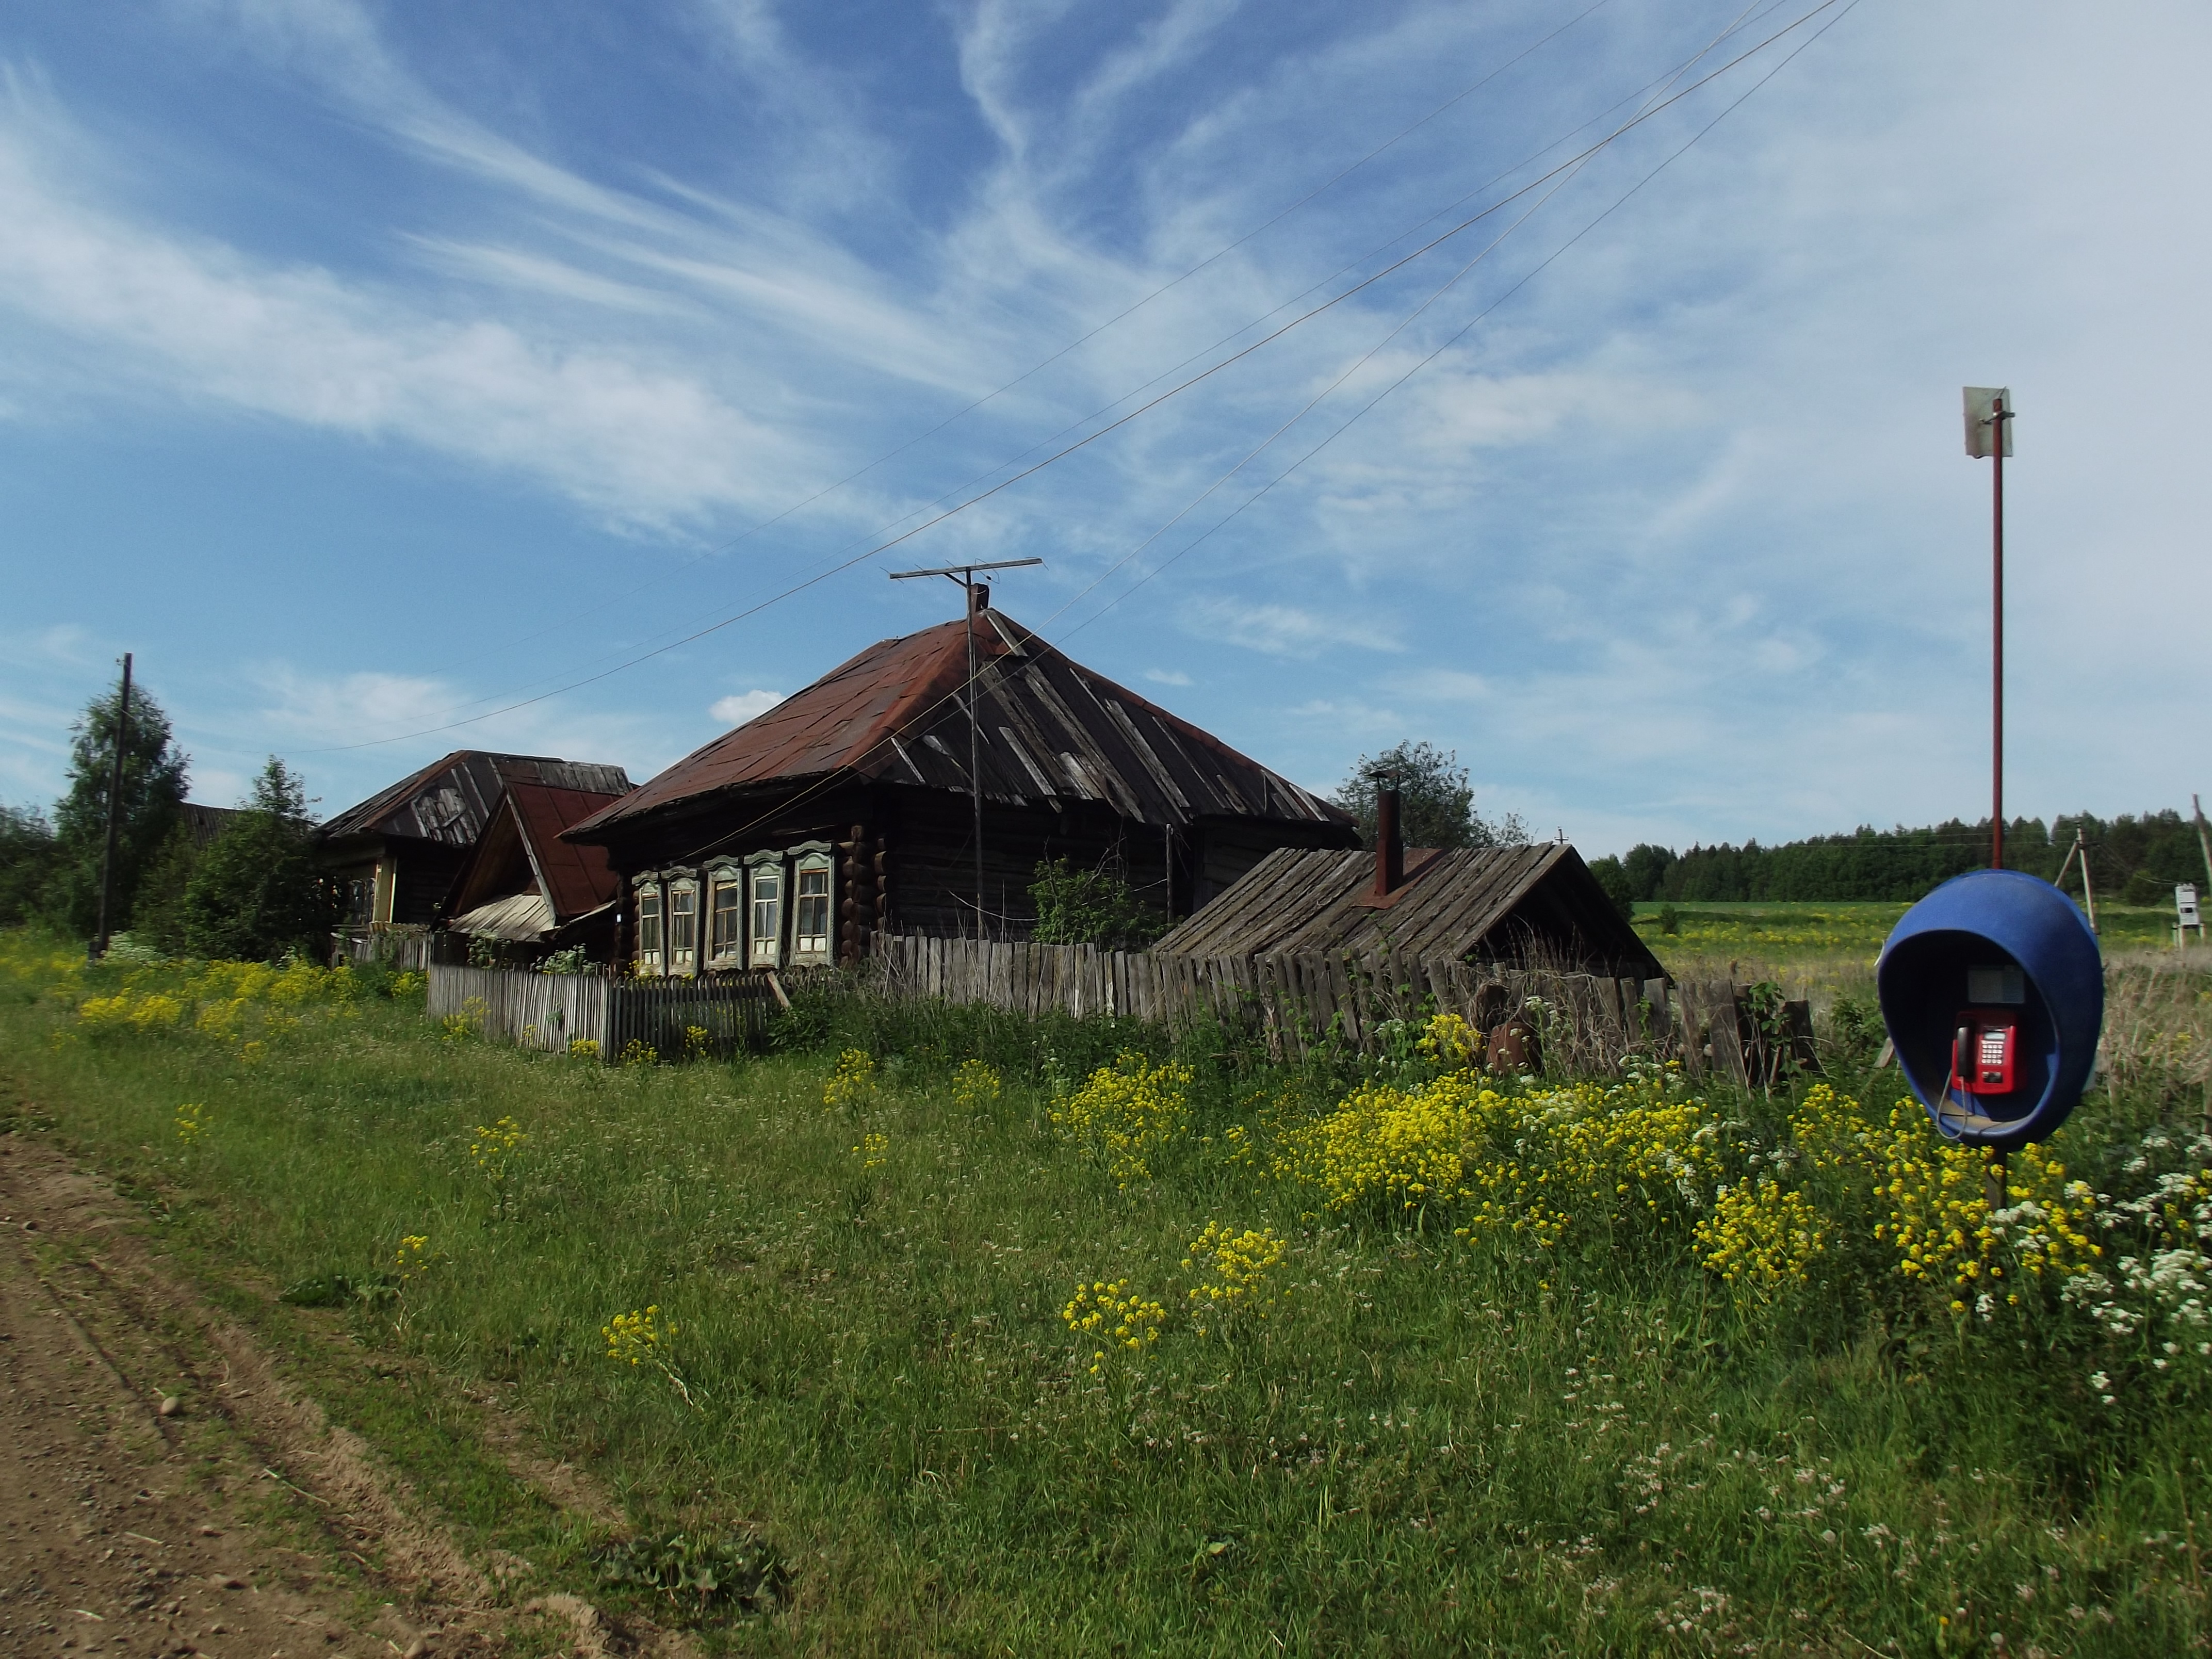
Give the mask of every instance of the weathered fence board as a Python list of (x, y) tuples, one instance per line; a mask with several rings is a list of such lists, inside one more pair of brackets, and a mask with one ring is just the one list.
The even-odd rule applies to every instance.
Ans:
[(775, 1000), (766, 974), (729, 975), (705, 980), (635, 981), (455, 966), (434, 963), (428, 967), (428, 1013), (434, 1018), (460, 1017), (476, 1021), (484, 1035), (521, 1046), (568, 1053), (579, 1040), (597, 1043), (601, 1059), (617, 1062), (638, 1042), (666, 1060), (704, 1053), (726, 1056), (749, 1045)]
[[(1540, 1018), (1550, 1066), (1578, 1075), (1614, 1074), (1632, 1055), (1680, 1059), (1686, 1072), (1752, 1087), (1770, 1080), (1775, 1065), (1737, 988), (1724, 981), (1641, 981), (1390, 955), (1368, 959), (1320, 953), (1213, 958), (1101, 951), (1096, 947), (881, 935), (866, 981), (881, 995), (985, 1005), (1025, 1015), (1111, 1016), (1159, 1023), (1183, 1034), (1209, 1020), (1263, 1043), (1270, 1057), (1291, 1061), (1332, 1041), (1371, 1053), (1384, 1042), (1386, 1022), (1418, 1018), (1425, 1008), (1456, 1013), (1480, 1033), (1526, 1012), (1536, 998), (1551, 1012)], [(779, 1000), (766, 973), (647, 981), (470, 968), (431, 962), (428, 1012), (475, 1018), (489, 1036), (556, 1052), (588, 1038), (611, 1063), (638, 1043), (670, 1060), (689, 1054), (726, 1054), (753, 1045)], [(1813, 1060), (1809, 1022), (1794, 1004), (1785, 1043), (1796, 1059)]]
[[(1553, 1061), (1569, 1070), (1593, 1073), (1615, 1073), (1632, 1054), (1681, 1057), (1695, 1073), (1715, 1063), (1731, 1081), (1748, 1079), (1741, 1048), (1725, 1042), (1736, 1024), (1733, 988), (1683, 988), (1679, 1008), (1667, 983), (1473, 965), (1448, 957), (1417, 958), (1401, 951), (1365, 959), (1318, 953), (1213, 958), (1102, 951), (1091, 945), (1054, 945), (887, 935), (878, 939), (871, 981), (884, 995), (993, 1006), (1021, 1013), (1102, 1014), (1162, 1023), (1181, 1032), (1207, 1018), (1263, 1042), (1272, 1057), (1297, 1060), (1331, 1038), (1362, 1050), (1376, 1047), (1385, 1022), (1416, 1018), (1425, 1006), (1457, 1013), (1480, 1032), (1522, 1012), (1533, 996), (1550, 1006)], [(1719, 1010), (1717, 1062), (1698, 1051)]]

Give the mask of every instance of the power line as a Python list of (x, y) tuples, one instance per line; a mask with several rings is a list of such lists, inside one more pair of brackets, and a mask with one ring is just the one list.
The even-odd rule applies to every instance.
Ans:
[[(726, 551), (844, 488), (1011, 391), (1276, 226), (1608, 4), (1612, 0), (1595, 1), (1478, 80), (1441, 103), (1268, 218), (1099, 323), (1013, 378), (957, 410), (860, 467), (725, 541), (701, 551), (676, 567), (678, 573)], [(529, 644), (577, 621), (602, 615), (604, 606), (557, 622), (491, 650), (501, 653)], [(618, 597), (626, 597), (668, 580), (664, 574), (637, 584)]]
[[(1649, 93), (1654, 88), (1671, 83), (1701, 58), (1711, 51), (1713, 46), (1743, 27), (1746, 17), (1742, 14), (1712, 41), (1675, 68), (1619, 100), (1589, 119), (1571, 129), (1568, 132), (1537, 149), (1535, 151), (1493, 175), (1488, 180), (1473, 190), (1464, 192), (1451, 202), (1334, 270), (1296, 294), (1272, 307), (1266, 312), (1152, 377), (1146, 381), (1110, 400), (1100, 407), (1070, 422), (1008, 459), (993, 465), (933, 499), (867, 533), (846, 543), (830, 556), (833, 560), (846, 552), (866, 544), (872, 538), (885, 534), (919, 513), (926, 513), (931, 508), (955, 498), (962, 493), (985, 481), (1006, 467), (1015, 465), (1056, 441), (1080, 428), (1111, 412), (1115, 408), (1158, 385), (1191, 364), (1203, 360), (1213, 352), (1234, 342), (1238, 337), (1263, 324), (1270, 318), (1325, 289), (1334, 280), (1359, 267), (1409, 235), (1418, 234), (1422, 228), (1439, 220), (1454, 209), (1468, 202), (1486, 190), (1513, 176), (1522, 168), (1536, 162), (1561, 144), (1571, 141), (1577, 133), (1597, 124), (1624, 106)], [(740, 534), (738, 537), (695, 556), (693, 558), (684, 562), (677, 567), (678, 573), (738, 544), (738, 542), (759, 530), (783, 520), (841, 487), (842, 483), (850, 482), (877, 465), (879, 465), (881, 460), (890, 459), (889, 455), (864, 467), (837, 484), (833, 484), (821, 491), (817, 492), (815, 495), (807, 498), (771, 519), (754, 526)], [(551, 683), (553, 680), (557, 679), (557, 674), (524, 683), (508, 691), (488, 694), (486, 696), (463, 702), (447, 712), (456, 716), (466, 710), (498, 700), (502, 696), (509, 696)], [(1364, 160), (1371, 160), (1377, 154), (1442, 112), (1443, 107), (1449, 107), (1449, 104), (1440, 107), (1402, 131), (1369, 155), (1367, 158), (1363, 158), (1363, 163), (1355, 163), (1353, 167), (1344, 169), (1332, 182), (1340, 180), (1363, 164)], [(1129, 314), (1146, 302), (1184, 278), (1179, 277), (1092, 331), (1091, 333), (1082, 337), (1085, 341), (1121, 318)], [(958, 414), (948, 417), (936, 428), (931, 428), (890, 453), (894, 455), (958, 418)], [(586, 659), (584, 666), (597, 662), (617, 661), (623, 659), (622, 648), (600, 654), (599, 657), (593, 659)], [(1762, 20), (1785, 3), (1786, 0), (1771, 0), (1758, 13), (1758, 16), (1751, 21)], [(1276, 220), (1268, 222), (1269, 225), (1284, 216), (1328, 187), (1326, 184), (1292, 205), (1291, 209), (1285, 209), (1283, 214), (1279, 214)], [(670, 637), (671, 641), (668, 648), (674, 648), (688, 641), (689, 636), (673, 636), (673, 630), (661, 630), (661, 636)], [(526, 643), (566, 625), (565, 623), (550, 625), (549, 628), (526, 637), (520, 643)], [(637, 585), (627, 592), (633, 593), (665, 580), (666, 577), (660, 577)], [(1467, 96), (1503, 70), (1494, 71), (1492, 76), (1486, 77), (1486, 80), (1462, 93), (1452, 102)], [(1183, 274), (1187, 276), (1201, 269), (1214, 259), (1221, 256), (1218, 253)], [(402, 734), (400, 737), (373, 740), (379, 744), (404, 740), (410, 736), (421, 733)], [(1571, 27), (1596, 8), (1595, 5), (1561, 28)], [(1267, 224), (1249, 234), (1238, 244), (1232, 244), (1231, 247), (1240, 245), (1243, 240), (1249, 240), (1251, 236), (1258, 234), (1260, 230), (1265, 230)], [(305, 753), (339, 752), (340, 749), (306, 750)], [(971, 410), (988, 401), (998, 393), (991, 394), (968, 407)], [(655, 638), (653, 634), (648, 634), (635, 643), (642, 644)], [(1046, 363), (1065, 355), (1066, 350), (1073, 349), (1073, 346), (1063, 349), (1062, 352), (1054, 355), (1054, 358), (1046, 360)], [(480, 718), (491, 718), (504, 710), (493, 710)], [(732, 620), (743, 619), (743, 616), (757, 614), (757, 608), (741, 614), (740, 617)], [(797, 589), (786, 590), (784, 594), (777, 596), (780, 599), (781, 597), (787, 597)], [(1018, 377), (1016, 381), (1008, 383), (1010, 387), (1029, 376)], [(1548, 35), (1544, 41), (1537, 43), (1539, 46), (1552, 39)], [(365, 745), (344, 745), (342, 749)], [(1600, 0), (1600, 3), (1607, 3), (1608, 0)], [(1075, 343), (1079, 345), (1084, 340), (1079, 340)], [(500, 649), (512, 648), (512, 647), (500, 647)], [(464, 723), (457, 720), (453, 724)], [(1521, 56), (1525, 57), (1528, 54), (1525, 52)], [(447, 729), (446, 727), (438, 727), (436, 730)], [(601, 614), (595, 611), (592, 615)], [(1000, 388), (1001, 391), (1008, 389), (1008, 387)], [(1504, 68), (1512, 66), (1510, 63)], [(1040, 368), (1046, 364), (1037, 366)], [(960, 411), (959, 413), (968, 412), (966, 410)], [(635, 646), (627, 648), (634, 649)], [(1529, 51), (1534, 50), (1535, 48), (1530, 48)]]
[(1715, 70), (1624, 123), (1592, 145), (1322, 303), (1066, 447), (926, 520), (727, 617), (690, 632), (666, 644), (628, 658), (614, 666), (483, 714), (382, 738), (299, 752), (343, 752), (436, 734), (507, 714), (598, 682), (732, 625), (939, 525), (1079, 452), (1331, 310), (1594, 155), (1626, 135), (1844, 0), (1820, 0), (1808, 12)]
[[(1732, 112), (1771, 81), (1797, 56), (1808, 48), (1829, 30), (1842, 21), (1856, 5), (1860, 0), (1846, 0), (1843, 10), (1806, 40), (1795, 48), (1757, 82), (1722, 110), (1684, 143), (1646, 173), (1626, 191), (1557, 248), (1541, 262), (1522, 276), (1510, 288), (1470, 319), (1440, 345), (1395, 380), (1310, 449), (1295, 461), (1281, 473), (1255, 492), (1220, 520), (1203, 532), (1160, 566), (1108, 602), (1091, 616), (1060, 636), (1058, 641), (1048, 641), (1056, 650), (1064, 646), (1066, 641), (1097, 620), (1128, 596), (1203, 542), (1288, 477), (1344, 432), (1387, 397), (1455, 343), (1486, 316), (1491, 314), (1500, 306), (1589, 234), (1684, 154), (1699, 142)], [(860, 762), (882, 747), (890, 738), (888, 733), (885, 738), (879, 738), (859, 757), (837, 770), (825, 775), (792, 796), (781, 798), (771, 809), (739, 825), (718, 830), (709, 841), (701, 843), (686, 854), (686, 858), (699, 856), (714, 846), (726, 843), (735, 836), (741, 836), (773, 817), (788, 812), (793, 806), (802, 803), (838, 784), (855, 769)], [(916, 712), (907, 723), (903, 729), (913, 730), (942, 708), (957, 702), (958, 692), (948, 691), (929, 705)], [(1266, 441), (1272, 444), (1274, 436), (1278, 436), (1312, 408), (1320, 399), (1316, 398), (1280, 428)], [(1359, 361), (1365, 362), (1407, 325), (1402, 323)], [(1047, 625), (1061, 615), (1082, 597), (1079, 593), (1075, 599), (1064, 605), (1048, 619)], [(1146, 544), (1140, 544), (1139, 550), (1134, 550), (1111, 568), (1117, 568), (1138, 550), (1162, 532), (1157, 531), (1152, 537), (1147, 538)], [(1449, 288), (1452, 283), (1455, 283), (1476, 260), (1471, 260), (1443, 288)], [(1419, 309), (1425, 309), (1428, 304), (1445, 290), (1441, 287)], [(1202, 501), (1206, 495), (1211, 495), (1220, 481), (1197, 498)], [(974, 699), (979, 693), (972, 686), (969, 692), (972, 710)], [(1348, 369), (1334, 385), (1340, 385), (1352, 371)], [(1240, 462), (1237, 468), (1231, 469), (1231, 473), (1224, 475), (1224, 479), (1247, 463)], [(1097, 584), (1095, 580), (1084, 592), (1091, 592)], [(1478, 260), (1488, 252), (1487, 247), (1483, 253), (1475, 256)], [(980, 773), (975, 777), (976, 787), (980, 788)], [(979, 892), (978, 908), (981, 913), (981, 900)], [(1176, 515), (1176, 520), (1184, 515), (1182, 512)], [(1413, 319), (1410, 315), (1406, 320), (1409, 324)], [(1168, 524), (1172, 525), (1176, 520), (1170, 520)], [(1494, 247), (1497, 244), (1494, 240), (1491, 246)], [(1256, 450), (1252, 453), (1256, 455), (1260, 451)], [(971, 711), (971, 721), (975, 719)], [(1523, 223), (1527, 216), (1523, 215)]]
[[(1851, 9), (1855, 9), (1860, 0), (1849, 0), (1841, 11), (1818, 31), (1794, 49), (1756, 82), (1732, 102), (1714, 116), (1712, 119), (1701, 128), (1680, 147), (1669, 155), (1618, 198), (1537, 265), (1533, 268), (1439, 345), (1409, 368), (1402, 374), (1379, 392), (1366, 404), (1360, 408), (1279, 474), (1255, 492), (1224, 517), (1152, 571), (1147, 573), (1127, 588), (1103, 605), (1089, 617), (1063, 635), (1061, 639), (1072, 638), (1073, 635), (1088, 626), (1158, 575), (1218, 531), (1284, 481), (1333, 442), (1352, 425), (1422, 369), (1425, 368), (1461, 339), (1478, 324), (1493, 313), (1501, 306), (1569, 250), (1593, 231), (1634, 196), (1641, 191), (1683, 154), (1696, 144), (1745, 101), (1762, 88), (1800, 54), (1812, 46), (1829, 30), (1840, 23)], [(1352, 371), (1348, 370), (1320, 395), (1309, 404), (1261, 446), (1256, 449), (1221, 480), (1208, 489), (1205, 495), (1209, 495), (1229, 477), (1246, 465), (1263, 449), (1272, 444), (1275, 439), (1307, 413), (1324, 398), (1341, 385)], [(1125, 556), (1085, 590), (1086, 593), (1093, 589), (1115, 569), (1121, 568), (1139, 550), (1162, 532), (1155, 532), (1155, 538), (1147, 538), (1147, 544), (1139, 544), (1139, 548)], [(1382, 343), (1387, 343), (1389, 337), (1394, 337), (1399, 331), (1394, 330), (1392, 335), (1378, 344), (1375, 350), (1379, 351)], [(1069, 605), (1065, 605), (1055, 615), (1063, 614), (1075, 601), (1071, 600)], [(1361, 360), (1362, 365), (1376, 354), (1371, 350), (1368, 356)], [(1179, 514), (1176, 516), (1179, 519), (1184, 514)], [(1459, 279), (1455, 276), (1452, 280), (1455, 282)], [(1464, 275), (1464, 269), (1460, 275)], [(1170, 525), (1176, 520), (1170, 520)]]

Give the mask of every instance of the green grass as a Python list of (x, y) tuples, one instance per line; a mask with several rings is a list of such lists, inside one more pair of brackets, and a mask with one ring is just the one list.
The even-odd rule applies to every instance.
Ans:
[[(1048, 1120), (1049, 1077), (1080, 1072), (1140, 1032), (816, 1005), (785, 1034), (811, 1047), (733, 1064), (620, 1069), (443, 1038), (416, 1005), (368, 998), (356, 1017), (305, 1025), (251, 1061), (183, 1034), (121, 1032), (54, 1046), (72, 1015), (29, 984), (0, 996), (0, 1037), (19, 1112), (128, 1183), (179, 1258), (301, 1364), (327, 1406), (408, 1473), (471, 1548), (513, 1550), (551, 1583), (596, 1593), (593, 1528), (552, 1510), (481, 1447), (462, 1384), (501, 1389), (553, 1453), (596, 1474), (645, 1533), (751, 1530), (775, 1548), (789, 1576), (781, 1610), (709, 1630), (728, 1650), (850, 1653), (1961, 1652), (2179, 1653), (2211, 1630), (2195, 1544), (2208, 1489), (2203, 1412), (2100, 1412), (2068, 1357), (2014, 1353), (1884, 1300), (1747, 1314), (1684, 1255), (1609, 1248), (1520, 1255), (1425, 1230), (1314, 1218), (1314, 1197), (1224, 1159), (1221, 1138), (1266, 1090), (1324, 1104), (1344, 1075), (1266, 1075), (1195, 1045), (1194, 1136), (1126, 1191), (1072, 1150)], [(1118, 1278), (1177, 1300), (1188, 1243), (1212, 1220), (1286, 1235), (1295, 1291), (1278, 1316), (1224, 1344), (1177, 1325), (1154, 1349), (1100, 1367), (1060, 1317), (1077, 1282)], [(319, 1273), (374, 1282), (413, 1235), (433, 1265), (392, 1300), (331, 1311), (289, 1308), (274, 1292)], [(696, 1405), (653, 1367), (610, 1361), (602, 1327), (650, 1304), (677, 1328), (665, 1352)], [(878, 1096), (861, 1109), (824, 1110), (834, 1051), (858, 1034), (879, 1054)], [(501, 1186), (471, 1160), (471, 1129), (507, 1115), (527, 1133)], [(978, 1111), (955, 1101), (953, 1066), (979, 1049), (1006, 1073), (1000, 1099)], [(885, 1137), (888, 1161), (866, 1173), (854, 1149), (867, 1132)], [(2101, 1109), (2139, 1129), (2159, 1107), (2121, 1101)], [(201, 1104), (208, 1128), (180, 1141), (174, 1114)]]
[[(1679, 978), (1735, 978), (1739, 983), (1769, 978), (1802, 992), (1870, 988), (1872, 969), (1887, 937), (1909, 907), (1902, 902), (1638, 902), (1634, 906), (1636, 929), (1671, 973)], [(2099, 902), (2100, 939), (2107, 955), (2171, 948), (2172, 910), (2167, 908), (2128, 907)], [(1667, 932), (1664, 917), (1672, 911), (1675, 931)]]

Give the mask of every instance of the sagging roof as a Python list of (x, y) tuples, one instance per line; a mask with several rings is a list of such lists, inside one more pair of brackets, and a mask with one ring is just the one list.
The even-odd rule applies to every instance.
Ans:
[[(984, 609), (975, 620), (981, 710), (980, 766), (984, 793), (1000, 803), (1102, 801), (1127, 820), (1180, 827), (1205, 817), (1285, 820), (1350, 829), (1350, 816), (1187, 722), (1077, 663), (1000, 612)], [(615, 827), (714, 793), (777, 785), (834, 774), (969, 793), (966, 623), (958, 620), (873, 645), (792, 697), (697, 750), (568, 834), (596, 840)]]
[(536, 931), (550, 931), (604, 907), (619, 896), (620, 885), (603, 848), (564, 842), (560, 834), (619, 799), (614, 793), (519, 781), (509, 784), (454, 882), (445, 908), (460, 913), (451, 925), (459, 932), (488, 931), (467, 925), (467, 914), (522, 894), (544, 901), (545, 920)]
[(235, 821), (245, 816), (246, 809), (220, 807), (188, 801), (181, 805), (182, 819), (197, 848), (204, 848), (210, 844)]
[(556, 929), (550, 905), (538, 894), (526, 892), (495, 899), (455, 917), (448, 925), (453, 932), (521, 943), (535, 942)]
[(633, 787), (621, 767), (549, 757), (462, 750), (447, 756), (319, 825), (319, 835), (325, 842), (357, 836), (404, 836), (459, 846), (470, 846), (479, 838), (503, 792), (512, 784), (526, 783), (611, 796), (622, 795)]
[(1197, 957), (1245, 957), (1275, 953), (1399, 951), (1418, 957), (1445, 957), (1462, 960), (1516, 960), (1534, 949), (1583, 971), (1641, 979), (1664, 977), (1664, 969), (1611, 902), (1574, 848), (1563, 843), (1515, 848), (1407, 853), (1405, 876), (1382, 906), (1372, 902), (1376, 860), (1373, 852), (1283, 849), (1273, 852), (1152, 947), (1157, 952)]

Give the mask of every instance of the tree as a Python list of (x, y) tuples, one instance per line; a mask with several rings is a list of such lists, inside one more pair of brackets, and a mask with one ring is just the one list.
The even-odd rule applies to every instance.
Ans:
[(0, 804), (0, 926), (17, 925), (40, 914), (45, 903), (57, 860), (57, 842), (52, 829), (40, 812), (32, 808), (16, 808)]
[(1620, 915), (1626, 920), (1633, 920), (1633, 904), (1636, 895), (1629, 872), (1619, 857), (1607, 854), (1592, 861), (1588, 867)]
[[(119, 688), (93, 700), (73, 728), (67, 789), (56, 805), (54, 821), (54, 872), (46, 907), (56, 919), (79, 933), (89, 935), (98, 924), (100, 874), (120, 702)], [(180, 817), (179, 808), (186, 795), (189, 758), (172, 746), (170, 721), (154, 699), (142, 687), (132, 687), (109, 908), (111, 930), (127, 929), (142, 876)]]
[(313, 824), (307, 813), (302, 785), (273, 755), (257, 778), (246, 808), (199, 857), (185, 890), (183, 915), (184, 945), (196, 957), (270, 960), (294, 950), (315, 953), (340, 914), (335, 884), (318, 868), (313, 855)]
[(143, 872), (131, 918), (130, 932), (135, 943), (174, 956), (185, 952), (185, 902), (191, 879), (197, 870), (202, 849), (190, 823), (180, 818)]
[(1468, 771), (1458, 763), (1455, 751), (1440, 750), (1428, 742), (1408, 740), (1371, 757), (1363, 755), (1334, 798), (1335, 804), (1354, 815), (1363, 845), (1372, 848), (1376, 837), (1376, 803), (1379, 783), (1395, 780), (1401, 793), (1401, 837), (1406, 845), (1438, 849), (1526, 845), (1530, 838), (1516, 814), (1492, 823), (1475, 811)]
[(1031, 937), (1036, 942), (1052, 944), (1090, 944), (1109, 949), (1140, 950), (1168, 929), (1167, 917), (1139, 902), (1119, 868), (1079, 869), (1062, 858), (1038, 863), (1030, 893), (1038, 916)]

